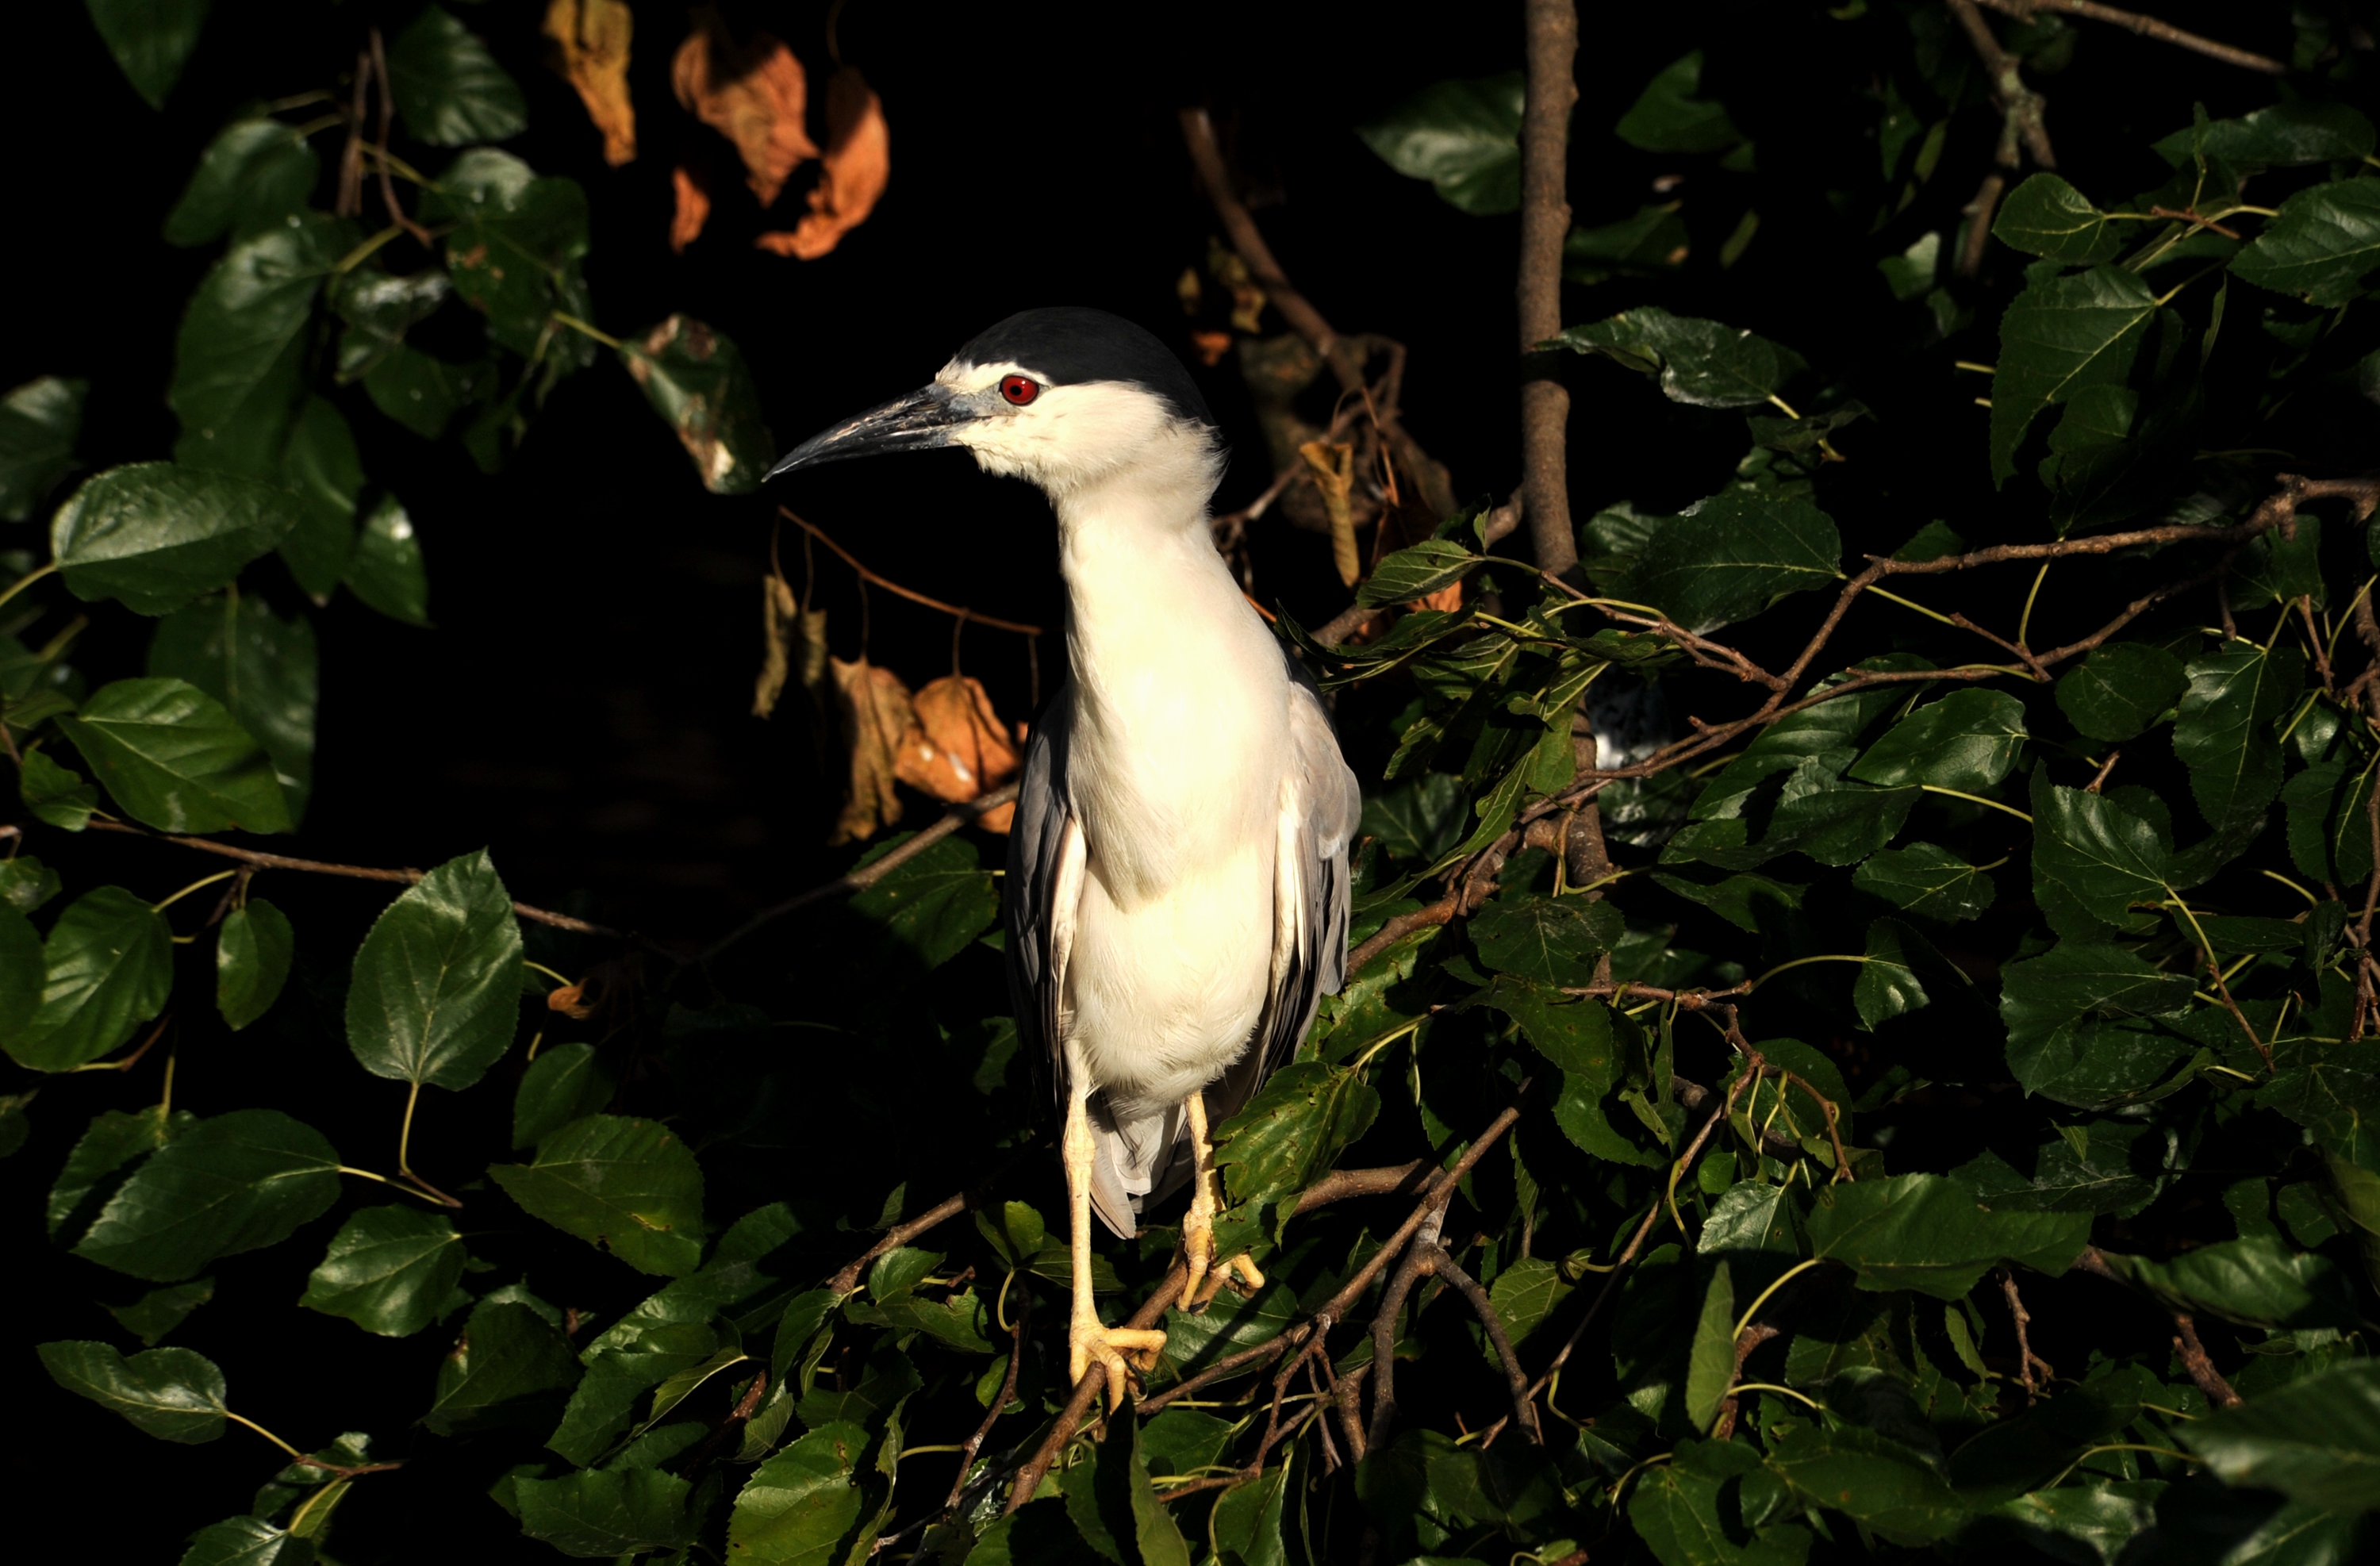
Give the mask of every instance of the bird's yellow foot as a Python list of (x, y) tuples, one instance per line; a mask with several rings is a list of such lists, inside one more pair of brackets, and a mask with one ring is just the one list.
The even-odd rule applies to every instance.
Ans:
[(1265, 1278), (1247, 1253), (1239, 1254), (1217, 1265), (1214, 1258), (1213, 1203), (1203, 1188), (1184, 1219), (1183, 1242), (1187, 1274), (1183, 1292), (1184, 1308), (1195, 1312), (1203, 1309), (1221, 1288), (1228, 1285), (1245, 1296), (1264, 1286)]
[(1159, 1329), (1110, 1329), (1087, 1313), (1077, 1315), (1071, 1326), (1069, 1385), (1077, 1385), (1095, 1362), (1105, 1373), (1108, 1409), (1112, 1412), (1122, 1407), (1126, 1386), (1127, 1364), (1144, 1372), (1154, 1368), (1165, 1345), (1166, 1334)]

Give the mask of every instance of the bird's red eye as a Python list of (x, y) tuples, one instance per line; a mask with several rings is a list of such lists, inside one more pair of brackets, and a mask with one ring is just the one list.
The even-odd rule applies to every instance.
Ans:
[(1023, 406), (1033, 403), (1041, 388), (1035, 381), (1022, 374), (1013, 374), (1002, 378), (999, 387), (1003, 397), (1013, 405)]

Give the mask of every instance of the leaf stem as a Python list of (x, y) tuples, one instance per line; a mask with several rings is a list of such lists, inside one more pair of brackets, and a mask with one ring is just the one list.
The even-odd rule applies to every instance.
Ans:
[(360, 264), (404, 232), (400, 226), (392, 225), (366, 238), (345, 254), (332, 268), (333, 275), (344, 275)]
[(1864, 954), (1828, 953), (1803, 957), (1779, 965), (1758, 977), (1746, 985), (1747, 991), (1754, 990), (1772, 977), (1787, 970), (1806, 965), (1828, 962), (1849, 962), (1864, 964), (1876, 960)]
[(4, 589), (0, 589), (0, 605), (4, 605), (12, 598), (34, 582), (57, 572), (60, 566), (54, 561), (26, 574)]
[(1945, 625), (1956, 626), (1958, 622), (1949, 617), (1908, 599), (1871, 584), (1865, 590), (1869, 596), (1877, 597), (1909, 609)]
[(2307, 889), (2287, 877), (2269, 869), (2261, 869), (2261, 874), (2282, 884), (2307, 900), (2311, 906), (2319, 907), (2321, 900)]
[(2046, 559), (2038, 570), (2026, 597), (2015, 639), (2019, 647), (2029, 646), (2028, 637), (2030, 621), (2040, 589), (2055, 559)]
[(1730, 1396), (1750, 1392), (1773, 1392), (1791, 1397), (1816, 1410), (1820, 1405), (1815, 1401), (1805, 1394), (1789, 1387), (1769, 1383), (1742, 1383), (1730, 1389)]
[(2090, 1447), (2071, 1463), (2044, 1489), (2054, 1489), (2083, 1462), (2093, 1456), (2110, 1451), (2142, 1451), (2172, 1457), (2196, 1466), (2200, 1460), (2189, 1453), (2164, 1447), (2136, 1443), (2110, 1443)]
[(552, 321), (575, 330), (615, 351), (621, 350), (624, 346), (622, 340), (602, 332), (589, 323), (565, 312), (552, 311), (550, 317)]
[(370, 1171), (350, 1166), (339, 1165), (334, 1167), (337, 1173), (368, 1179), (416, 1196), (435, 1205), (458, 1208), (462, 1205), (458, 1200), (442, 1194), (434, 1195)]
[(1937, 785), (1919, 784), (1922, 791), (1958, 798), (1997, 809), (2031, 824), (2034, 819), (2027, 813), (1994, 800), (1961, 791)]
[(255, 1422), (225, 1408), (224, 1412), (225, 1418), (250, 1429), (301, 1462), (307, 1461), (307, 1455), (293, 1445)]
[(523, 965), (527, 968), (550, 977), (558, 985), (564, 988), (570, 988), (573, 981), (550, 967), (528, 959), (523, 958)]
[(189, 884), (152, 905), (152, 913), (162, 913), (166, 907), (187, 896), (208, 886), (239, 874), (239, 870), (234, 869), (214, 874)]
[[(1730, 1336), (1730, 1341), (1741, 1338), (1761, 1307), (1786, 1283), (1798, 1275), (1817, 1266), (1826, 1258), (1815, 1256), (1799, 1263), (1781, 1275), (1766, 1288), (1742, 1313)], [(1750, 1388), (1738, 1388), (1737, 1390), (1756, 1390)]]
[(420, 1084), (418, 1079), (409, 1084), (407, 1101), (401, 1122), (398, 1153), (398, 1167), (400, 1178), (414, 1179), (409, 1163), (409, 1138), (411, 1126), (418, 1102)]

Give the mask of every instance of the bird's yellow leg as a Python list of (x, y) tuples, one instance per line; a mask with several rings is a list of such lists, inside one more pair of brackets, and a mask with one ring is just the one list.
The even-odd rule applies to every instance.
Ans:
[(1069, 1384), (1077, 1386), (1095, 1361), (1105, 1371), (1107, 1405), (1111, 1414), (1122, 1407), (1125, 1390), (1127, 1355), (1144, 1369), (1153, 1368), (1166, 1341), (1162, 1330), (1106, 1328), (1098, 1317), (1091, 1282), (1090, 1232), (1090, 1184), (1096, 1147), (1087, 1115), (1086, 1093), (1072, 1092), (1061, 1151), (1069, 1192), (1073, 1286)]
[(1194, 1153), (1193, 1196), (1183, 1223), (1183, 1241), (1187, 1274), (1182, 1296), (1188, 1309), (1202, 1308), (1236, 1271), (1248, 1290), (1263, 1287), (1264, 1277), (1245, 1252), (1217, 1265), (1214, 1256), (1213, 1220), (1220, 1208), (1220, 1176), (1215, 1170), (1202, 1093), (1194, 1091), (1185, 1101)]

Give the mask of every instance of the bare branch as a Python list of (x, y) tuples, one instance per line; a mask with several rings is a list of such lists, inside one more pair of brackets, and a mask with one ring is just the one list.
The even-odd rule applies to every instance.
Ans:
[(2275, 76), (2287, 75), (2289, 68), (2285, 62), (2207, 39), (2152, 18), (2087, 0), (1978, 0), (1982, 4), (2007, 14), (2027, 19), (2043, 11), (2061, 13), (2105, 22), (2249, 70)]

